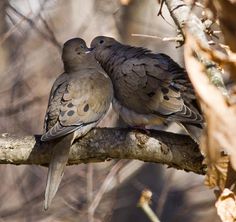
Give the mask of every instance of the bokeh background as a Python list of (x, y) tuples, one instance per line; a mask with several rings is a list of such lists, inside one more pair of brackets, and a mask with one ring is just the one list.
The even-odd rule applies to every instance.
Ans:
[[(105, 35), (114, 37), (124, 43), (150, 48), (155, 52), (163, 52), (170, 55), (174, 60), (183, 65), (183, 55), (182, 48), (176, 48), (176, 41), (162, 41), (162, 37), (175, 37), (177, 29), (164, 5), (162, 12), (164, 18), (157, 16), (160, 6), (156, 0), (29, 0), (0, 0), (0, 97), (0, 132), (21, 135), (41, 134), (43, 129), (43, 121), (50, 89), (57, 76), (63, 72), (63, 68), (61, 60), (61, 48), (63, 43), (72, 37), (80, 37), (85, 39), (88, 44), (96, 35)], [(67, 167), (62, 183), (51, 207), (47, 212), (43, 211), (44, 190), (46, 182), (47, 168), (39, 166), (22, 166), (0, 165), (0, 172), (2, 181), (0, 185), (0, 222), (8, 222), (15, 221), (24, 222), (39, 221), (126, 222), (149, 222), (148, 218), (137, 205), (142, 189), (149, 188), (153, 193), (153, 197), (151, 207), (161, 220), (167, 222), (187, 221), (192, 222), (201, 222), (219, 221), (214, 206), (214, 193), (203, 185), (203, 177), (157, 164), (145, 163), (138, 161), (131, 161), (121, 160)], [(114, 127), (122, 124), (112, 109), (101, 123), (101, 127)]]

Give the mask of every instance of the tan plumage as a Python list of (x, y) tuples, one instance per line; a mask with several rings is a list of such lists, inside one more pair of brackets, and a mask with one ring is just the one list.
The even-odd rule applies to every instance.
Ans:
[[(174, 121), (188, 127), (193, 126), (198, 129), (202, 129), (203, 118), (197, 105), (195, 95), (192, 86), (184, 69), (182, 68), (168, 56), (164, 54), (154, 54), (149, 50), (139, 47), (134, 47), (121, 44), (112, 38), (101, 36), (97, 36), (91, 43), (91, 48), (96, 58), (110, 77), (113, 83), (114, 91), (113, 107), (129, 125), (135, 126), (142, 125), (152, 125), (159, 124), (164, 122), (168, 123)], [(190, 135), (196, 140), (195, 135)]]
[(88, 54), (88, 49), (83, 39), (76, 38), (65, 42), (63, 50), (62, 57), (64, 64), (65, 72), (58, 77), (54, 83), (50, 94), (48, 106), (45, 118), (45, 132), (40, 139), (43, 141), (52, 141), (53, 146), (52, 155), (49, 167), (45, 197), (44, 209), (48, 209), (61, 181), (68, 158), (70, 147), (76, 137), (78, 138), (84, 135), (90, 130), (97, 125), (108, 109), (113, 95), (113, 91), (111, 82), (108, 76), (95, 59), (92, 54)]

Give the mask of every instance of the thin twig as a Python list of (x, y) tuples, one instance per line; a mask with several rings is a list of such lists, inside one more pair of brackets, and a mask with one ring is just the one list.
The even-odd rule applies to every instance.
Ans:
[(108, 188), (112, 180), (114, 180), (114, 178), (117, 173), (123, 165), (122, 161), (119, 161), (113, 166), (109, 173), (106, 177), (104, 181), (96, 195), (93, 202), (92, 203), (89, 207), (87, 212), (93, 215), (101, 200), (104, 194)]
[[(23, 24), (21, 23), (27, 19), (23, 18), (25, 17), (21, 18), (16, 24), (15, 23), (13, 27), (6, 32), (0, 40), (0, 45), (4, 43), (17, 29), (19, 25), (20, 27), (20, 24)], [(32, 14), (30, 13), (26, 15), (28, 16), (26, 17), (28, 17)]]
[[(37, 26), (33, 20), (24, 15), (15, 8), (10, 4), (8, 4), (8, 7), (17, 15), (25, 20), (31, 27), (36, 30), (38, 34), (45, 39), (50, 42), (55, 46), (61, 51), (61, 46), (56, 39), (54, 35), (54, 33), (52, 37), (52, 32), (49, 33), (49, 35), (41, 31)], [(37, 17), (40, 18), (40, 12)], [(45, 26), (45, 23), (44, 24)], [(48, 29), (47, 30), (48, 32)]]
[[(91, 163), (89, 163), (87, 167), (87, 201), (89, 205), (91, 204), (93, 196), (93, 164)], [(88, 209), (88, 220), (89, 222), (93, 222), (94, 220), (94, 212), (90, 212)]]
[(138, 34), (134, 33), (130, 35), (136, 37), (141, 37), (150, 38), (159, 39), (163, 41), (172, 41), (176, 42), (183, 41), (182, 37), (177, 37), (179, 36), (173, 37), (162, 37), (164, 38), (157, 36), (150, 35), (144, 34)]
[(167, 177), (164, 182), (163, 186), (162, 186), (163, 188), (158, 199), (158, 203), (157, 206), (158, 204), (156, 211), (160, 218), (162, 215), (163, 210), (164, 212), (164, 208), (167, 198), (168, 194), (172, 184), (172, 181), (175, 171), (170, 169), (170, 172), (169, 170), (167, 174), (166, 172)]
[(152, 193), (151, 191), (146, 189), (147, 190), (143, 190), (140, 198), (138, 203), (138, 207), (140, 207), (144, 212), (150, 220), (152, 222), (160, 222), (159, 218), (157, 216), (153, 211), (149, 205), (151, 201)]
[(56, 38), (55, 34), (54, 33), (50, 27), (49, 26), (47, 22), (42, 16), (43, 15), (39, 14), (39, 17), (43, 23), (46, 29), (49, 34), (49, 39), (50, 37), (51, 43), (52, 41), (54, 45), (57, 46), (58, 50), (61, 52), (62, 47), (61, 45)]

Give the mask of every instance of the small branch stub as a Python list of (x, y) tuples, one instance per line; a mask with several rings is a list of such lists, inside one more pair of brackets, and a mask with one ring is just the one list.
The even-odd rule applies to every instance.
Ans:
[(152, 193), (150, 190), (146, 189), (144, 190), (143, 190), (140, 198), (138, 203), (138, 207), (140, 207), (152, 222), (160, 222), (160, 221), (149, 205), (151, 203)]

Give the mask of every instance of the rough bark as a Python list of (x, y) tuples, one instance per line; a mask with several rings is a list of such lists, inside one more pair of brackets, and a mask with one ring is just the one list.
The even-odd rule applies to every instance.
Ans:
[[(124, 129), (98, 128), (93, 130), (84, 137), (76, 141), (73, 145), (71, 149), (68, 165), (92, 162), (100, 162), (112, 159), (137, 159), (142, 161), (166, 164), (171, 167), (187, 171), (191, 171), (198, 174), (205, 174), (205, 168), (202, 162), (203, 158), (196, 143), (188, 136), (175, 134), (167, 132), (152, 130), (147, 134), (136, 130)], [(33, 136), (19, 137), (3, 134), (0, 138), (0, 164), (27, 164), (46, 165), (49, 163), (50, 155), (50, 143), (44, 143), (40, 142), (40, 136)]]

